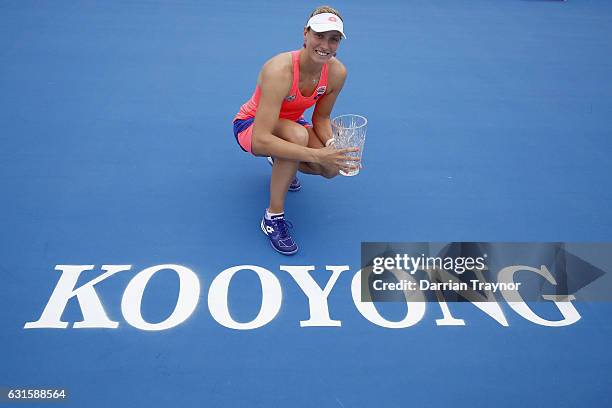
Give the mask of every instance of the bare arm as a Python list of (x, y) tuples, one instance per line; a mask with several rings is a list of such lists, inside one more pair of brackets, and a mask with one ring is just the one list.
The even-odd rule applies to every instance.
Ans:
[(264, 65), (261, 74), (260, 86), (261, 94), (253, 127), (253, 150), (256, 155), (263, 156), (270, 156), (299, 161), (316, 162), (314, 149), (291, 143), (273, 135), (273, 131), (278, 119), (281, 106), (284, 98), (290, 89), (292, 81), (292, 73), (283, 64), (282, 58), (275, 57)]
[(336, 60), (334, 64), (330, 66), (330, 69), (328, 78), (329, 92), (324, 95), (317, 103), (312, 117), (313, 127), (315, 132), (324, 144), (330, 139), (332, 138), (332, 133), (330, 115), (336, 100), (344, 84), (347, 73), (346, 69), (340, 61)]

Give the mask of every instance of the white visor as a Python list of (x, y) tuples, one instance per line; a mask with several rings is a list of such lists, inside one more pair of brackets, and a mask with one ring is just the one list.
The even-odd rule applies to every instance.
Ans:
[(339, 17), (332, 13), (323, 13), (315, 15), (308, 20), (307, 27), (310, 27), (313, 31), (318, 32), (337, 31), (341, 33), (342, 37), (346, 39), (346, 37), (343, 31), (343, 22)]

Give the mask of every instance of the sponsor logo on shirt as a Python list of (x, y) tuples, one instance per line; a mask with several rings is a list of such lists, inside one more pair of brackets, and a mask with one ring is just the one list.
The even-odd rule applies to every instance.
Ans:
[(284, 98), (286, 102), (291, 102), (295, 100), (296, 96), (295, 94), (291, 95), (290, 95)]
[(316, 100), (320, 97), (324, 95), (326, 91), (326, 86), (321, 86), (316, 89), (316, 94), (314, 98), (314, 100)]

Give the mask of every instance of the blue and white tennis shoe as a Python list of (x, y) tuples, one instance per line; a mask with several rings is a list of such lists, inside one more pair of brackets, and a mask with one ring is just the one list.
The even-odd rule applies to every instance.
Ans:
[(268, 236), (271, 245), (275, 250), (284, 255), (290, 255), (295, 254), (298, 250), (298, 246), (293, 239), (288, 230), (288, 229), (293, 227), (291, 223), (284, 218), (284, 214), (274, 215), (269, 219), (266, 218), (265, 212), (261, 222), (261, 230)]

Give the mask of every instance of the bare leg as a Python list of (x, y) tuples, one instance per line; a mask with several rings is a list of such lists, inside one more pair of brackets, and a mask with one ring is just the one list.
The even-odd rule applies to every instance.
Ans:
[[(294, 178), (300, 162), (285, 159), (275, 158), (272, 173), (270, 185), (270, 196), (269, 211), (275, 213), (283, 212), (285, 199), (289, 186)], [(289, 120), (279, 119), (279, 120), (273, 132), (274, 135), (287, 141), (305, 146), (308, 146), (309, 136), (308, 131), (301, 125)]]
[[(318, 164), (314, 163), (304, 162), (299, 163), (299, 171), (303, 173), (316, 175), (320, 175), (327, 178), (332, 178), (338, 175), (338, 168), (326, 168)], [(308, 147), (313, 148), (319, 149), (324, 147), (323, 143), (316, 133), (312, 127), (307, 128), (309, 136), (308, 143)]]

